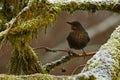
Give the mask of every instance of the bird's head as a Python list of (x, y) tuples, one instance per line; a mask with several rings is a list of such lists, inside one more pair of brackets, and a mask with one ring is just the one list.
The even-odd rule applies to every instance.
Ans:
[(81, 22), (75, 21), (71, 22), (66, 22), (71, 25), (71, 29), (74, 30), (76, 30), (83, 29), (82, 25), (79, 23)]

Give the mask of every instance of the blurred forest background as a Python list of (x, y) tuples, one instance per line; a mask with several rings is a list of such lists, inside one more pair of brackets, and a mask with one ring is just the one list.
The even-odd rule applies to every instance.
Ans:
[[(110, 35), (117, 26), (119, 25), (120, 21), (120, 17), (117, 13), (113, 13), (108, 11), (97, 11), (94, 13), (93, 13), (86, 11), (77, 11), (72, 14), (67, 13), (69, 12), (64, 11), (58, 15), (56, 20), (55, 23), (56, 24), (48, 25), (47, 31), (46, 34), (44, 30), (40, 30), (38, 36), (32, 40), (31, 45), (34, 49), (35, 48), (42, 46), (48, 47), (54, 49), (69, 49), (68, 42), (67, 44), (66, 38), (68, 35), (70, 31), (70, 25), (69, 25), (65, 22), (70, 21), (77, 21), (81, 22), (81, 23), (87, 31), (89, 33), (91, 41), (89, 43), (85, 49), (86, 52), (96, 52), (100, 47), (103, 44), (109, 39)], [(71, 74), (74, 68), (82, 64), (86, 64), (85, 63), (91, 56), (84, 58), (83, 57), (79, 58), (75, 58), (66, 63), (62, 64), (62, 65), (55, 68), (51, 71), (51, 74), (59, 75), (63, 75), (63, 74), (67, 75)], [(8, 68), (7, 68), (9, 60), (11, 56), (12, 47), (11, 46), (9, 42), (2, 47), (2, 48), (0, 52), (0, 73), (8, 73)], [(49, 63), (56, 60), (61, 58), (63, 56), (67, 54), (63, 53), (59, 53), (47, 52), (46, 54), (45, 50), (35, 50), (35, 51), (39, 57), (39, 59), (43, 65), (47, 63)], [(60, 71), (64, 68), (67, 71), (65, 72)], [(79, 71), (83, 68), (81, 68), (75, 73), (81, 72)]]

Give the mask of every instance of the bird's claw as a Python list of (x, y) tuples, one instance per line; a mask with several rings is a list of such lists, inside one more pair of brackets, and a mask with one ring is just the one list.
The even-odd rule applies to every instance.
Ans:
[(70, 50), (69, 49), (68, 55), (70, 56), (79, 57), (79, 54), (76, 53)]

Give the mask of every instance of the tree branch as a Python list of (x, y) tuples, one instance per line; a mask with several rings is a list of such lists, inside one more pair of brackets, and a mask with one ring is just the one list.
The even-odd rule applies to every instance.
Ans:
[(57, 49), (55, 50), (56, 49), (51, 49), (47, 47), (41, 46), (43, 47), (33, 48), (34, 50), (43, 49), (44, 49), (49, 52), (63, 52), (67, 53), (72, 56), (81, 57), (93, 55), (97, 52), (92, 52), (86, 53), (86, 55), (78, 53), (76, 53), (70, 50)]
[(85, 67), (86, 65), (87, 64), (83, 64), (78, 66), (74, 69), (73, 70), (71, 74), (72, 75), (74, 75), (77, 70), (82, 67)]

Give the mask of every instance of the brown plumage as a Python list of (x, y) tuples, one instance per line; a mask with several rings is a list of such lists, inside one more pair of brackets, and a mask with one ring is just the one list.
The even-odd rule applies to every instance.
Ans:
[(87, 44), (90, 40), (88, 33), (86, 31), (78, 21), (73, 21), (75, 22), (66, 22), (71, 25), (71, 30), (72, 30), (69, 34), (67, 38), (68, 43), (71, 49), (72, 48), (73, 48), (77, 50), (81, 49), (83, 52), (84, 53), (85, 53), (84, 48), (84, 46), (85, 48)]

